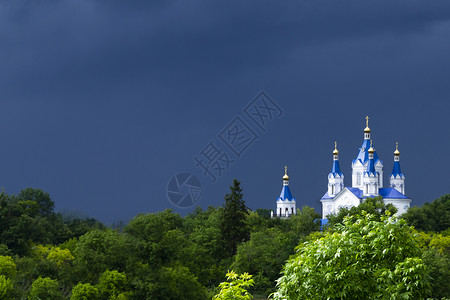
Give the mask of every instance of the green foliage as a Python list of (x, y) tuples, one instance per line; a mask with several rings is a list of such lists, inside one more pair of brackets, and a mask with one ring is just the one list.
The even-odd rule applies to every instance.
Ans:
[[(319, 221), (320, 215), (315, 212), (314, 208), (305, 206), (301, 210), (297, 210), (297, 214), (288, 219), (282, 220), (282, 223), (278, 224), (264, 218), (259, 217), (257, 213), (252, 212), (249, 217), (252, 224), (260, 224), (253, 228), (262, 228), (258, 231), (251, 233), (250, 240), (240, 245), (237, 252), (232, 268), (240, 273), (247, 272), (252, 274), (256, 274), (254, 278), (255, 282), (253, 290), (264, 293), (268, 295), (274, 291), (275, 281), (278, 277), (283, 264), (294, 252), (295, 246), (313, 232), (318, 231), (320, 227)], [(266, 228), (271, 225), (275, 227)]]
[(73, 287), (72, 292), (71, 300), (95, 300), (99, 298), (99, 292), (98, 288), (88, 283), (84, 284), (82, 283), (78, 283), (77, 285)]
[(13, 253), (12, 252), (8, 247), (8, 246), (4, 244), (0, 244), (0, 255), (5, 256), (9, 256)]
[(344, 225), (337, 224), (334, 232), (327, 232), (322, 238), (299, 245), (297, 254), (287, 262), (284, 268), (282, 277), (278, 280), (277, 291), (274, 295), (274, 299), (322, 299), (325, 294), (330, 299), (346, 298), (351, 299), (419, 299), (427, 295), (430, 286), (426, 268), (421, 258), (421, 253), (414, 236), (410, 229), (403, 220), (398, 221), (394, 218), (382, 217), (379, 222), (378, 216), (364, 213), (361, 217), (357, 216), (344, 218)]
[(7, 277), (7, 278), (14, 279), (16, 275), (17, 270), (16, 269), (16, 265), (13, 260), (12, 257), (8, 256), (0, 256), (0, 275), (3, 275)]
[(186, 216), (184, 222), (191, 243), (189, 247), (186, 251), (187, 264), (189, 268), (203, 285), (208, 286), (215, 286), (222, 281), (230, 262), (226, 262), (222, 259), (227, 256), (222, 246), (222, 237), (220, 229), (220, 221), (222, 217), (223, 207), (216, 208), (211, 206), (206, 210), (196, 209), (194, 212)]
[[(20, 192), (17, 196), (8, 196), (2, 192), (0, 195), (0, 243), (3, 254), (7, 254), (5, 250), (14, 254), (25, 255), (29, 255), (33, 243), (44, 244), (59, 244), (74, 236), (73, 228), (63, 222), (61, 215), (53, 212), (54, 207), (54, 203), (48, 194), (39, 189), (26, 188)], [(75, 234), (87, 232), (91, 228), (85, 223), (81, 223), (85, 225), (83, 229)]]
[[(395, 298), (408, 297), (418, 298), (426, 293), (428, 284), (427, 270), (432, 278), (432, 292), (427, 295), (437, 298), (448, 297), (450, 229), (439, 233), (416, 233), (414, 247), (406, 237), (400, 254), (398, 239), (398, 231), (393, 224), (389, 234), (370, 223), (383, 221), (382, 212), (389, 210), (380, 199), (369, 199), (358, 208), (373, 212), (360, 231), (344, 226), (343, 213), (331, 231), (319, 232), (319, 216), (312, 208), (304, 207), (288, 219), (270, 218), (270, 210), (260, 209), (251, 212), (245, 206), (239, 181), (235, 180), (223, 207), (198, 208), (184, 218), (170, 210), (157, 213), (137, 215), (122, 231), (108, 229), (98, 221), (77, 215), (62, 215), (53, 212), (54, 204), (49, 195), (41, 190), (27, 188), (16, 196), (0, 193), (0, 299), (178, 299), (210, 299), (215, 290), (219, 292), (215, 299), (231, 296), (241, 299), (250, 298), (252, 293), (269, 294), (275, 290), (275, 284), (284, 262), (295, 254), (295, 246), (301, 243), (299, 250), (319, 242), (327, 246), (308, 253), (319, 264), (314, 267), (302, 262), (311, 271), (327, 265), (329, 276), (325, 277), (328, 290), (338, 293), (374, 289), (373, 295)], [(229, 273), (228, 282), (222, 283), (230, 267), (238, 273), (252, 273), (254, 277)], [(301, 286), (296, 275), (289, 279), (294, 287)], [(416, 295), (413, 286), (421, 284), (424, 292)], [(307, 276), (310, 283), (323, 277)], [(376, 289), (375, 285), (384, 286), (385, 294)], [(381, 261), (383, 257), (392, 262), (387, 266)], [(345, 245), (331, 246), (334, 234), (334, 241)], [(355, 214), (361, 211), (354, 209), (345, 214)], [(304, 250), (300, 250), (294, 257), (301, 257)], [(290, 271), (288, 261), (284, 273)], [(378, 247), (386, 250), (379, 255)], [(377, 232), (371, 236), (365, 230)], [(407, 238), (412, 236), (407, 227)], [(365, 297), (367, 293), (363, 292), (358, 298)], [(352, 260), (350, 253), (358, 257)], [(280, 278), (278, 292), (282, 286)]]
[(436, 299), (450, 298), (450, 280), (449, 282), (450, 274), (450, 252), (441, 252), (436, 248), (432, 247), (424, 251), (422, 258), (430, 273), (432, 280), (432, 291), (429, 297)]
[(336, 224), (343, 224), (343, 221), (346, 216), (350, 216), (361, 215), (363, 211), (367, 213), (372, 214), (378, 220), (379, 220), (386, 215), (386, 211), (392, 217), (398, 210), (391, 204), (385, 204), (382, 197), (378, 197), (366, 198), (359, 206), (355, 206), (350, 208), (341, 208), (336, 215), (328, 215), (327, 218), (329, 220), (328, 227), (332, 227)]
[(0, 299), (12, 299), (13, 297), (14, 290), (12, 281), (4, 275), (0, 275)]
[(144, 260), (151, 259), (152, 264), (157, 265), (161, 265), (176, 259), (180, 249), (183, 245), (182, 229), (183, 220), (180, 216), (169, 209), (155, 214), (140, 214), (133, 219), (124, 229), (124, 232), (134, 237), (137, 241), (136, 254), (140, 259)]
[(430, 203), (426, 202), (422, 207), (411, 207), (406, 213), (402, 215), (402, 218), (406, 220), (409, 225), (414, 227), (419, 230), (428, 231), (440, 232), (450, 228), (450, 194), (446, 194)]
[(80, 237), (74, 252), (75, 259), (74, 263), (81, 277), (86, 281), (93, 282), (98, 278), (98, 276), (107, 270), (117, 270), (121, 272), (125, 271), (130, 253), (133, 253), (134, 248), (130, 240), (124, 235), (112, 230), (93, 230)]
[(239, 246), (232, 268), (240, 273), (245, 272), (257, 274), (255, 289), (263, 292), (274, 287), (274, 282), (277, 278), (283, 264), (293, 252), (293, 247), (290, 242), (285, 233), (276, 228), (269, 228), (262, 231), (252, 233), (249, 241), (245, 242)]
[(74, 257), (68, 249), (62, 249), (58, 247), (52, 246), (48, 246), (39, 245), (35, 246), (35, 251), (39, 257), (40, 257), (54, 263), (59, 267), (65, 264), (69, 263), (74, 260)]
[(120, 295), (122, 298), (125, 296), (127, 288), (127, 279), (125, 273), (121, 273), (115, 270), (111, 271), (107, 270), (100, 276), (99, 281), (98, 287), (101, 295), (101, 299), (117, 299)]
[(450, 237), (442, 234), (418, 232), (417, 236), (420, 246), (424, 251), (422, 258), (430, 273), (432, 280), (432, 292), (429, 296), (433, 298), (440, 299), (444, 297), (450, 297), (450, 281), (447, 279), (450, 278)]
[(172, 267), (162, 267), (158, 276), (157, 285), (156, 285), (151, 298), (158, 299), (176, 300), (207, 299), (206, 289), (202, 286), (192, 274), (187, 267), (176, 265)]
[(254, 282), (251, 275), (246, 273), (239, 275), (233, 271), (226, 273), (227, 281), (220, 283), (219, 288), (220, 290), (218, 294), (213, 297), (213, 299), (222, 300), (249, 300), (254, 298), (247, 290), (253, 286)]
[(297, 214), (290, 217), (288, 220), (289, 229), (293, 231), (297, 236), (306, 236), (315, 231), (318, 231), (320, 228), (320, 214), (316, 213), (314, 208), (309, 207), (304, 205), (301, 210), (297, 209)]
[(234, 178), (233, 184), (230, 188), (230, 193), (225, 196), (225, 200), (224, 209), (220, 225), (223, 246), (229, 255), (235, 254), (237, 250), (237, 246), (241, 243), (249, 239), (249, 229), (247, 223), (248, 210), (243, 199), (242, 189), (238, 180)]
[(34, 281), (32, 285), (31, 289), (29, 293), (28, 299), (33, 300), (56, 300), (63, 299), (59, 286), (57, 281), (47, 277), (43, 278), (44, 277), (40, 277)]
[(69, 236), (67, 236), (65, 240), (69, 238), (77, 238), (92, 230), (96, 229), (101, 230), (106, 229), (105, 225), (93, 218), (87, 218), (83, 219), (72, 219), (64, 220), (64, 223), (67, 228)]
[(51, 199), (49, 194), (39, 189), (36, 189), (28, 187), (18, 193), (17, 197), (21, 200), (22, 203), (29, 203), (36, 211), (41, 217), (49, 216), (53, 213), (55, 204)]

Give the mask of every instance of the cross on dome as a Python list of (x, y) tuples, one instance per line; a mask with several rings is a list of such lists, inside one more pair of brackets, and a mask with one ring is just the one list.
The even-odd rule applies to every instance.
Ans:
[(369, 117), (367, 116), (365, 117), (366, 121), (366, 128), (364, 130), (365, 133), (370, 133), (371, 131), (369, 127)]
[(286, 180), (284, 181), (289, 180), (289, 177), (287, 173), (287, 166), (285, 166), (285, 173), (283, 177), (283, 180)]

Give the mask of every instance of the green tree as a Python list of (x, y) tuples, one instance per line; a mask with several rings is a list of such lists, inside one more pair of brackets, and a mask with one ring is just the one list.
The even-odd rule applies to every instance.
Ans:
[(439, 299), (450, 298), (450, 284), (449, 280), (450, 276), (450, 252), (441, 252), (436, 248), (432, 247), (424, 251), (422, 258), (430, 273), (432, 286), (432, 291), (429, 297), (435, 299)]
[(320, 214), (316, 213), (314, 208), (309, 207), (304, 205), (301, 210), (297, 208), (297, 214), (292, 216), (287, 220), (288, 222), (289, 230), (292, 231), (300, 238), (320, 229)]
[(74, 264), (80, 278), (84, 280), (92, 283), (97, 280), (98, 276), (107, 270), (116, 270), (123, 272), (126, 270), (129, 259), (136, 255), (135, 251), (135, 247), (130, 239), (125, 235), (112, 230), (93, 230), (80, 237), (73, 254), (75, 257)]
[(40, 189), (36, 189), (28, 187), (20, 191), (21, 192), (16, 196), (22, 201), (31, 201), (37, 204), (37, 213), (43, 217), (53, 215), (55, 203), (51, 199), (49, 194), (45, 192)]
[[(282, 266), (289, 256), (295, 253), (294, 247), (302, 241), (306, 239), (312, 232), (318, 232), (320, 226), (319, 221), (320, 215), (315, 212), (314, 208), (304, 206), (302, 210), (298, 209), (297, 214), (290, 217), (289, 219), (281, 220), (281, 223), (271, 223), (270, 220), (265, 220), (265, 224), (256, 226), (261, 230), (251, 233), (250, 240), (238, 246), (237, 252), (232, 269), (240, 273), (247, 272), (254, 275), (255, 284), (253, 290), (259, 292), (263, 292), (269, 294), (273, 292), (275, 287), (275, 281), (278, 277), (281, 270)], [(255, 214), (253, 211), (248, 218), (255, 225)]]
[(77, 285), (73, 287), (72, 292), (71, 300), (95, 300), (99, 298), (99, 293), (98, 288), (88, 283), (84, 284), (80, 282)]
[(196, 209), (193, 213), (187, 215), (184, 220), (185, 227), (189, 238), (191, 242), (188, 249), (186, 249), (185, 258), (186, 265), (193, 274), (197, 277), (199, 282), (206, 286), (217, 286), (223, 279), (223, 277), (229, 267), (229, 263), (222, 262), (222, 258), (227, 257), (222, 245), (222, 238), (220, 228), (220, 222), (223, 210), (223, 207), (209, 207), (204, 211), (200, 208)]
[(125, 273), (122, 273), (115, 270), (111, 271), (107, 270), (100, 276), (98, 285), (100, 293), (102, 299), (116, 299), (120, 296), (123, 297), (126, 295), (127, 287), (127, 279)]
[(36, 253), (40, 258), (45, 259), (56, 264), (60, 268), (63, 264), (67, 264), (74, 260), (74, 258), (69, 249), (62, 249), (59, 247), (51, 246), (35, 245), (34, 249)]
[(54, 203), (50, 198), (48, 194), (40, 190), (28, 188), (19, 193), (17, 196), (9, 196), (3, 193), (0, 194), (0, 244), (4, 244), (12, 253), (20, 255), (29, 255), (32, 242), (44, 244), (57, 244), (70, 237), (70, 232), (67, 227), (63, 222), (61, 216), (53, 212)]
[(63, 299), (59, 286), (57, 281), (47, 277), (43, 278), (44, 277), (38, 277), (33, 283), (31, 287), (29, 294), (28, 299), (33, 300), (58, 300)]
[(274, 299), (322, 299), (325, 294), (328, 299), (420, 299), (425, 297), (429, 292), (430, 285), (426, 267), (421, 258), (421, 253), (416, 240), (410, 228), (404, 221), (393, 218), (384, 217), (379, 221), (377, 216), (363, 213), (363, 216), (345, 217), (343, 224), (336, 224), (334, 232), (327, 232), (322, 238), (299, 245), (297, 254), (288, 261), (283, 270), (283, 276), (278, 280), (277, 291), (274, 295)]
[(173, 267), (164, 267), (159, 270), (157, 277), (157, 283), (149, 298), (154, 299), (182, 300), (199, 299), (197, 300), (207, 299), (206, 289), (200, 284), (187, 267), (182, 266), (176, 263)]
[(450, 276), (450, 236), (445, 235), (446, 231), (442, 234), (418, 232), (417, 236), (420, 242), (420, 246), (424, 251), (422, 258), (427, 267), (430, 272), (430, 275), (432, 279), (432, 292), (429, 296), (436, 299), (446, 298), (450, 298), (450, 283), (448, 279)]
[(181, 216), (169, 209), (162, 212), (151, 214), (140, 214), (133, 219), (124, 229), (125, 233), (132, 236), (136, 241), (136, 257), (145, 262), (149, 259), (153, 266), (160, 266), (175, 260), (179, 255), (180, 251), (184, 245), (184, 241), (182, 236), (183, 220)]
[(378, 220), (385, 216), (387, 211), (392, 217), (398, 210), (391, 204), (386, 205), (381, 196), (377, 197), (366, 198), (360, 205), (349, 208), (341, 208), (336, 215), (328, 215), (327, 218), (329, 221), (327, 226), (331, 227), (338, 223), (342, 224), (345, 217), (348, 216), (361, 215), (364, 210), (367, 213), (372, 214)]
[(8, 256), (0, 256), (0, 275), (3, 275), (7, 277), (7, 278), (14, 279), (16, 275), (17, 270), (16, 269), (16, 265), (13, 260), (12, 257)]
[(0, 299), (13, 299), (14, 290), (12, 281), (4, 275), (0, 275)]
[(255, 284), (254, 288), (256, 291), (263, 292), (270, 294), (275, 285), (275, 281), (278, 277), (283, 264), (289, 257), (289, 255), (294, 254), (294, 246), (290, 240), (288, 234), (283, 232), (277, 228), (268, 228), (264, 230), (252, 233), (249, 241), (239, 245), (232, 268), (239, 273), (249, 273), (258, 274), (255, 278)]
[(426, 202), (422, 207), (411, 207), (406, 213), (402, 215), (402, 218), (406, 220), (409, 225), (414, 227), (419, 230), (428, 231), (440, 232), (450, 228), (450, 194), (447, 194), (437, 199), (430, 203)]
[(249, 300), (254, 298), (247, 290), (253, 286), (254, 282), (251, 275), (246, 273), (239, 275), (233, 271), (226, 273), (227, 281), (220, 283), (219, 288), (219, 293), (212, 298), (218, 300)]
[(249, 214), (243, 198), (242, 189), (238, 180), (234, 178), (233, 184), (230, 188), (230, 193), (226, 194), (224, 208), (220, 225), (222, 240), (224, 248), (230, 256), (236, 253), (239, 244), (249, 239), (249, 229), (246, 220)]

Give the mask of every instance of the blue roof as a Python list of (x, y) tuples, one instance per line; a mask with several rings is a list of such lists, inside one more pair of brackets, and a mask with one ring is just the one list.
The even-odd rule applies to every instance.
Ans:
[(334, 176), (337, 175), (343, 176), (341, 175), (343, 175), (340, 170), (340, 168), (339, 161), (337, 160), (333, 160), (332, 170), (331, 170), (330, 174)]
[[(355, 195), (356, 197), (361, 198), (362, 198), (363, 192), (359, 188), (347, 187), (343, 188), (346, 189), (347, 189)], [(335, 198), (330, 196), (329, 195), (327, 191), (322, 198), (320, 199), (322, 200), (331, 199)]]
[(322, 200), (329, 199), (333, 199), (334, 197), (329, 196), (327, 191), (321, 199)]
[[(395, 189), (393, 188), (380, 188), (379, 191), (379, 195), (387, 199), (410, 199)], [(361, 189), (357, 188), (349, 187), (345, 187), (345, 189), (347, 189), (354, 194), (357, 198), (361, 199), (365, 198), (363, 196), (363, 192)], [(321, 199), (321, 200), (332, 199), (335, 197), (329, 197), (328, 192), (324, 194), (324, 195)]]
[(400, 162), (398, 161), (394, 161), (393, 169), (392, 174), (395, 177), (399, 175), (401, 177), (403, 177), (404, 176), (402, 172), (401, 173)]
[(296, 199), (292, 196), (292, 195), (288, 185), (283, 185), (283, 187), (279, 198), (277, 199), (286, 200), (286, 199), (291, 201)]
[(380, 196), (384, 197), (382, 198), (395, 199), (410, 199), (395, 189), (393, 188), (380, 188), (379, 191)]
[(346, 187), (349, 191), (353, 193), (356, 197), (361, 198), (363, 197), (363, 191), (361, 189), (357, 188), (350, 187)]
[(374, 159), (369, 159), (368, 165), (367, 168), (366, 173), (370, 174), (374, 174), (375, 175), (376, 173), (375, 168), (375, 164)]
[[(365, 164), (369, 159), (368, 154), (368, 150), (370, 147), (370, 140), (366, 139), (363, 142), (363, 143), (356, 158), (353, 161), (354, 164), (358, 159), (362, 164)], [(376, 151), (374, 153), (374, 163), (378, 163), (376, 162), (379, 161), (382, 163), (382, 162), (379, 158)]]

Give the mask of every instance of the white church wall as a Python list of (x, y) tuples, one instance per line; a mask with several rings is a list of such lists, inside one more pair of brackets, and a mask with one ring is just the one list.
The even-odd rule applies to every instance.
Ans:
[(411, 203), (411, 199), (383, 199), (386, 205), (389, 204), (395, 205), (393, 206), (396, 207), (398, 211), (397, 210), (396, 216), (399, 216), (406, 212), (409, 208)]
[(277, 210), (274, 214), (278, 217), (287, 217), (293, 214), (296, 214), (296, 205), (295, 201), (291, 201), (287, 200), (283, 201), (282, 200), (278, 200), (277, 203)]
[(354, 206), (358, 206), (360, 203), (360, 199), (355, 196), (354, 194), (347, 190), (344, 190), (341, 194), (337, 195), (334, 199), (334, 207), (335, 207), (334, 211), (335, 215), (339, 210), (341, 208), (346, 207), (344, 208), (349, 208)]

